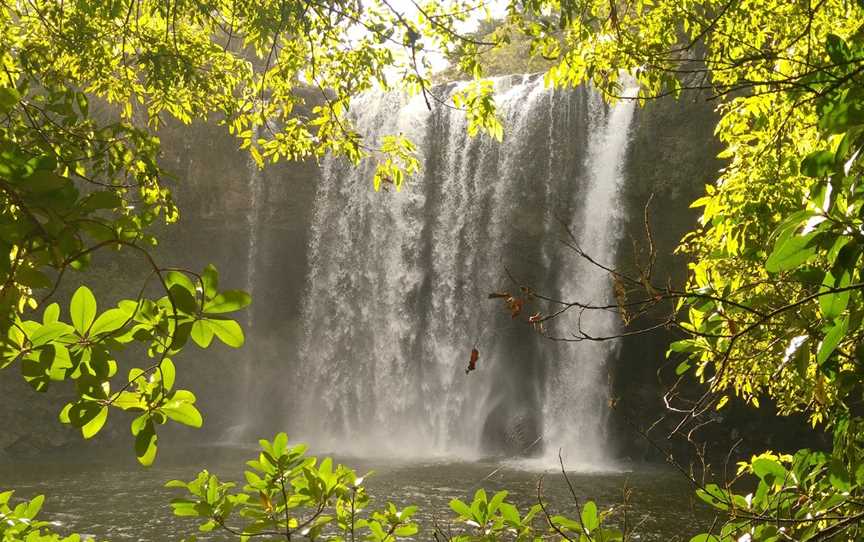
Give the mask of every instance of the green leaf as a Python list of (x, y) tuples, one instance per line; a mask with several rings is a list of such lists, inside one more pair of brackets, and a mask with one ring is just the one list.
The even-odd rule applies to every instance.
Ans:
[(674, 373), (679, 376), (687, 372), (691, 367), (691, 366), (688, 360), (686, 360), (677, 365)]
[(229, 290), (219, 294), (205, 304), (204, 309), (204, 313), (218, 314), (240, 310), (250, 304), (251, 298), (248, 293), (238, 290)]
[(39, 347), (65, 336), (71, 333), (72, 329), (69, 325), (62, 322), (53, 322), (41, 326), (29, 336), (33, 347)]
[(402, 525), (398, 527), (394, 530), (394, 535), (398, 537), (409, 537), (414, 535), (418, 533), (419, 529), (416, 524), (410, 523), (412, 524)]
[(859, 89), (853, 89), (835, 94), (821, 103), (819, 107), (820, 118), (818, 124), (819, 128), (828, 133), (842, 133), (848, 131), (850, 128), (864, 123), (864, 102), (861, 98), (863, 92)]
[(235, 320), (223, 320), (209, 319), (204, 322), (211, 328), (213, 332), (222, 342), (231, 347), (238, 348), (244, 344), (245, 338), (241, 327)]
[(499, 506), (505, 499), (508, 493), (507, 491), (498, 491), (492, 498), (489, 503), (488, 508), (488, 514), (491, 515), (495, 513)]
[(165, 276), (165, 280), (166, 284), (169, 288), (174, 285), (180, 285), (193, 294), (196, 292), (196, 288), (192, 280), (185, 273), (177, 271), (169, 271)]
[(58, 321), (60, 313), (60, 307), (58, 303), (52, 303), (46, 307), (43, 313), (43, 323), (46, 324), (56, 322)]
[(669, 352), (692, 352), (696, 350), (694, 345), (694, 341), (690, 339), (685, 339), (681, 340), (672, 342), (669, 346)]
[(197, 345), (202, 348), (208, 348), (214, 335), (214, 330), (208, 325), (206, 320), (197, 320), (192, 324), (190, 336)]
[(103, 406), (98, 412), (95, 417), (88, 422), (81, 428), (83, 437), (88, 439), (96, 435), (103, 427), (108, 417), (108, 406)]
[(59, 421), (64, 424), (71, 424), (71, 419), (70, 414), (71, 408), (75, 405), (72, 403), (67, 403), (60, 412), (58, 416)]
[(21, 97), (19, 93), (14, 88), (6, 87), (0, 87), (0, 114), (5, 115), (18, 103)]
[[(53, 380), (59, 381), (65, 379), (67, 370), (72, 369), (73, 365), (68, 349), (64, 345), (55, 343), (53, 346), (50, 366), (49, 371), (49, 377)], [(48, 352), (46, 350), (42, 352)]]
[(99, 191), (91, 194), (79, 204), (82, 208), (87, 210), (110, 209), (114, 209), (120, 206), (122, 201), (119, 195), (113, 191)]
[(45, 499), (44, 495), (38, 495), (27, 503), (26, 517), (31, 520), (35, 518), (38, 514), (42, 508)]
[(212, 298), (217, 295), (218, 287), (218, 272), (214, 266), (210, 263), (205, 269), (202, 274), (201, 278), (203, 285), (204, 294), (206, 299)]
[(151, 465), (155, 459), (157, 452), (157, 437), (152, 419), (142, 416), (146, 421), (140, 427), (138, 432), (135, 437), (135, 450), (137, 459), (142, 465), (147, 466)]
[(800, 169), (802, 174), (809, 177), (818, 178), (826, 176), (833, 172), (835, 165), (833, 152), (822, 150), (816, 151), (807, 156), (801, 163)]
[(141, 394), (127, 391), (122, 391), (113, 397), (112, 405), (123, 410), (142, 410), (146, 408), (146, 403), (142, 398)]
[(59, 190), (69, 185), (69, 180), (49, 170), (37, 170), (30, 175), (25, 182), (24, 187), (27, 191), (36, 195), (40, 195)]
[(722, 510), (727, 510), (728, 508), (726, 492), (721, 489), (717, 484), (707, 484), (703, 489), (701, 488), (696, 490), (696, 494), (699, 498), (713, 507)]
[(473, 519), (473, 513), (470, 507), (462, 501), (458, 499), (452, 499), (449, 503), (450, 508), (459, 515), (463, 518), (468, 519)]
[(556, 515), (551, 517), (552, 523), (562, 528), (569, 530), (573, 532), (582, 533), (584, 532), (584, 530), (579, 522), (562, 515)]
[(599, 518), (596, 505), (593, 501), (587, 501), (582, 508), (581, 519), (582, 525), (590, 532), (596, 529), (599, 525)]
[(174, 284), (169, 289), (170, 295), (170, 299), (178, 310), (188, 314), (195, 315), (198, 311), (198, 305), (194, 296), (194, 291), (191, 291), (181, 284)]
[(847, 64), (853, 57), (853, 56), (848, 46), (844, 40), (837, 35), (828, 33), (826, 40), (826, 49), (832, 62), (835, 64)]
[(704, 534), (699, 534), (691, 538), (689, 542), (721, 542), (720, 538), (712, 534), (702, 533)]
[(191, 404), (183, 402), (171, 401), (165, 405), (160, 409), (167, 417), (179, 423), (197, 428), (201, 428), (203, 421), (202, 416), (195, 406)]
[(518, 525), (521, 523), (519, 515), (518, 510), (514, 505), (504, 502), (502, 502), (499, 507), (500, 513), (505, 520), (513, 525)]
[(122, 328), (125, 323), (130, 320), (129, 314), (125, 309), (115, 308), (104, 312), (94, 322), (90, 329), (90, 335), (93, 336), (103, 333), (112, 332)]
[(136, 436), (144, 430), (150, 420), (150, 415), (148, 412), (137, 417), (131, 422), (130, 427), (131, 432), (133, 436)]
[[(71, 405), (67, 412), (64, 408), (66, 417), (74, 427), (82, 428), (98, 417), (103, 407), (95, 401), (81, 401)], [(64, 413), (60, 413), (62, 418)]]
[(72, 298), (70, 305), (70, 312), (73, 325), (78, 332), (82, 335), (86, 334), (94, 320), (97, 309), (96, 300), (91, 290), (85, 286), (82, 286), (77, 289)]
[(760, 457), (753, 461), (751, 466), (754, 473), (761, 479), (770, 485), (782, 484), (787, 475), (787, 471), (784, 466), (775, 460), (764, 457)]
[(157, 373), (162, 375), (162, 384), (166, 390), (172, 390), (174, 385), (176, 374), (176, 369), (171, 359), (165, 357), (160, 364)]
[(805, 235), (794, 235), (783, 241), (776, 246), (768, 258), (765, 264), (766, 270), (773, 273), (790, 270), (799, 266), (811, 258), (816, 254), (817, 248), (816, 243), (812, 242), (819, 232), (811, 232)]
[[(833, 320), (842, 314), (847, 308), (851, 293), (848, 289), (840, 292), (826, 293), (819, 297), (819, 305), (824, 319), (829, 320)], [(841, 267), (831, 272), (826, 273), (820, 293), (827, 292), (833, 289), (840, 289), (848, 287), (851, 283), (851, 269)], [(840, 275), (835, 278), (834, 273), (838, 273)]]
[(831, 355), (845, 336), (848, 328), (848, 315), (836, 320), (827, 330), (824, 338), (819, 347), (817, 355), (817, 362), (821, 364), (825, 362)]
[(848, 492), (851, 488), (851, 483), (849, 473), (846, 467), (842, 461), (835, 458), (829, 463), (829, 481), (835, 489), (841, 492)]

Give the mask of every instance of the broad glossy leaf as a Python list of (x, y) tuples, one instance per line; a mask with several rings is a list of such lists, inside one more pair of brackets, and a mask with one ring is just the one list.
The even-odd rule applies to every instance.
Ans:
[(70, 313), (72, 322), (76, 330), (82, 335), (86, 334), (94, 320), (96, 314), (97, 308), (96, 300), (91, 290), (85, 286), (82, 286), (77, 289), (72, 298), (70, 305)]
[(193, 427), (200, 428), (203, 422), (202, 416), (195, 406), (189, 403), (175, 401), (171, 401), (159, 409), (168, 417), (177, 422)]
[(507, 491), (498, 491), (492, 498), (489, 502), (488, 508), (488, 512), (490, 515), (495, 513), (499, 506), (505, 499), (508, 493)]
[(419, 530), (418, 525), (411, 523), (413, 524), (402, 525), (398, 527), (394, 530), (394, 535), (397, 537), (409, 537), (417, 534)]
[(470, 507), (462, 501), (458, 499), (452, 499), (449, 503), (449, 507), (455, 512), (465, 519), (473, 519), (473, 513)]
[(582, 524), (589, 532), (595, 530), (599, 525), (599, 518), (596, 504), (592, 501), (587, 501), (582, 508), (581, 519)]
[(71, 405), (66, 414), (71, 424), (76, 427), (82, 428), (96, 418), (100, 413), (103, 407), (98, 403), (94, 401), (82, 401)]
[(217, 295), (218, 287), (218, 272), (214, 266), (210, 263), (204, 270), (201, 277), (205, 298), (211, 298)]
[(826, 273), (822, 287), (819, 292), (824, 294), (819, 297), (819, 305), (824, 319), (829, 321), (834, 319), (841, 315), (847, 308), (851, 292), (848, 290), (830, 293), (824, 293), (834, 289), (840, 289), (848, 287), (851, 282), (851, 270), (846, 268), (835, 269), (834, 273), (839, 273), (839, 277), (835, 277), (831, 272)]
[(840, 37), (834, 34), (828, 33), (826, 40), (826, 49), (833, 63), (838, 64), (847, 64), (851, 60), (853, 55), (845, 41)]
[(129, 319), (129, 314), (125, 309), (115, 308), (104, 312), (95, 320), (90, 330), (90, 335), (94, 336), (101, 333), (113, 332), (121, 328)]
[(844, 493), (851, 489), (851, 483), (848, 469), (841, 460), (834, 458), (829, 465), (829, 480), (833, 488)]
[(191, 291), (181, 284), (173, 284), (169, 290), (170, 294), (170, 299), (175, 305), (178, 310), (187, 314), (193, 315), (198, 312), (198, 305), (194, 296), (194, 290)]
[(760, 457), (753, 461), (752, 466), (753, 472), (761, 479), (770, 484), (782, 484), (787, 475), (787, 471), (783, 465), (772, 459), (764, 457)]
[(169, 271), (165, 276), (165, 282), (169, 288), (176, 284), (183, 286), (184, 288), (193, 293), (196, 291), (194, 283), (185, 273), (178, 271)]
[(108, 209), (113, 209), (119, 206), (122, 202), (122, 201), (118, 194), (113, 191), (99, 191), (91, 194), (80, 203), (82, 207), (89, 210)]
[(233, 320), (226, 320), (208, 319), (204, 321), (211, 328), (213, 332), (222, 342), (231, 347), (238, 348), (244, 344), (245, 339), (243, 331), (239, 324)]
[(773, 273), (790, 270), (806, 262), (816, 254), (817, 247), (814, 241), (819, 232), (811, 232), (805, 235), (795, 235), (786, 239), (776, 246), (768, 258), (765, 265), (766, 270)]
[(135, 437), (135, 450), (137, 459), (142, 465), (147, 466), (151, 465), (155, 459), (157, 452), (157, 443), (158, 439), (152, 419), (146, 418), (146, 420), (139, 429)]
[(218, 314), (236, 311), (248, 306), (251, 302), (251, 298), (248, 293), (238, 290), (228, 290), (219, 294), (205, 304), (204, 309), (204, 313)]
[(581, 524), (577, 521), (562, 515), (556, 515), (551, 517), (552, 523), (562, 528), (578, 533), (583, 533), (584, 531)]
[(827, 328), (825, 336), (819, 347), (817, 355), (817, 362), (821, 364), (825, 362), (831, 355), (845, 336), (848, 328), (848, 316), (844, 316), (836, 320), (831, 326)]
[(121, 391), (112, 399), (112, 405), (118, 408), (125, 410), (139, 409), (142, 410), (146, 408), (146, 402), (142, 400), (141, 394), (127, 391)]
[(55, 322), (41, 325), (37, 330), (30, 334), (30, 341), (34, 347), (42, 346), (50, 342), (54, 341), (70, 334), (74, 329), (70, 326), (62, 322)]
[(848, 92), (842, 92), (835, 94), (821, 105), (820, 110), (819, 128), (829, 133), (844, 133), (852, 127), (864, 123), (864, 102), (861, 98), (862, 93), (859, 89)]
[(81, 428), (83, 437), (88, 439), (96, 435), (103, 427), (108, 417), (108, 406), (103, 406), (94, 417)]
[(47, 324), (50, 323), (57, 322), (59, 318), (60, 312), (60, 307), (58, 303), (52, 303), (46, 307), (43, 313), (43, 323)]
[(161, 375), (162, 383), (166, 390), (170, 390), (173, 389), (176, 375), (176, 369), (174, 364), (170, 358), (165, 358), (161, 362), (157, 371), (157, 375)]
[(801, 163), (801, 174), (815, 178), (823, 177), (832, 173), (835, 168), (834, 153), (829, 151), (822, 150), (816, 151), (807, 156)]
[(190, 333), (190, 336), (197, 345), (202, 348), (208, 348), (213, 338), (214, 334), (213, 328), (209, 326), (206, 320), (196, 320), (192, 325)]
[(509, 503), (504, 502), (500, 504), (499, 509), (501, 515), (505, 520), (514, 525), (519, 525), (521, 522), (519, 515), (518, 509), (513, 505)]

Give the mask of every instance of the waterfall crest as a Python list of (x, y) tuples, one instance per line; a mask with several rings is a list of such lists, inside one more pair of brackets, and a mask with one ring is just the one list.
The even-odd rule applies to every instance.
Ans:
[[(565, 449), (569, 461), (600, 466), (605, 459), (606, 362), (615, 352), (614, 345), (551, 343), (509, 317), (499, 303), (485, 299), (490, 291), (513, 286), (508, 277), (569, 298), (585, 296), (598, 303), (611, 298), (609, 276), (588, 268), (561, 249), (562, 220), (570, 223), (583, 249), (613, 263), (618, 237), (618, 192), (633, 104), (624, 102), (609, 110), (592, 90), (547, 90), (540, 76), (513, 76), (496, 79), (496, 101), (505, 126), (505, 141), (500, 144), (485, 137), (468, 138), (464, 114), (439, 105), (428, 111), (422, 97), (407, 100), (397, 94), (367, 94), (353, 105), (358, 129), (371, 139), (401, 131), (418, 144), (422, 169), (398, 194), (373, 193), (371, 165), (355, 169), (340, 160), (327, 158), (316, 198), (310, 246), (310, 262), (303, 307), (304, 336), (290, 394), (289, 423), (294, 435), (319, 448), (350, 455), (457, 456), (464, 458), (488, 454), (528, 455)], [(599, 315), (588, 323), (594, 333), (615, 331), (614, 315)], [(473, 346), (481, 351), (477, 372), (464, 373)]]

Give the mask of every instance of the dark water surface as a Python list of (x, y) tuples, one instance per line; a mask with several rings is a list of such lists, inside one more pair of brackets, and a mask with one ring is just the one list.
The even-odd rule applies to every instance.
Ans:
[[(244, 461), (257, 455), (254, 449), (222, 448), (173, 450), (174, 456), (158, 458), (156, 465), (147, 469), (137, 466), (128, 450), (106, 451), (96, 460), (91, 453), (76, 460), (69, 457), (0, 462), (0, 489), (15, 489), (17, 497), (31, 498), (39, 494), (47, 494), (42, 518), (53, 522), (61, 533), (76, 532), (96, 536), (99, 540), (151, 542), (177, 540), (197, 532), (197, 522), (172, 516), (169, 499), (182, 495), (179, 490), (163, 488), (165, 481), (177, 478), (189, 481), (205, 466), (223, 479), (241, 480)], [(453, 498), (470, 499), (476, 489), (482, 487), (489, 492), (507, 488), (510, 493), (508, 499), (524, 510), (537, 502), (537, 484), (542, 475), (544, 500), (552, 513), (563, 513), (576, 516), (568, 489), (560, 471), (541, 469), (517, 462), (433, 460), (429, 461), (378, 460), (339, 458), (341, 462), (361, 473), (375, 471), (366, 484), (376, 507), (390, 500), (400, 505), (415, 504), (421, 508), (416, 517), (423, 527), (417, 540), (432, 540), (432, 525), (452, 516), (447, 503)], [(619, 472), (569, 473), (570, 479), (579, 498), (594, 498), (602, 508), (621, 503), (624, 486), (632, 490), (627, 524), (635, 528), (634, 540), (653, 541), (689, 540), (691, 536), (708, 528), (713, 517), (707, 509), (692, 499), (693, 492), (680, 474), (661, 466), (642, 466), (626, 468)], [(201, 539), (228, 540), (224, 535)]]

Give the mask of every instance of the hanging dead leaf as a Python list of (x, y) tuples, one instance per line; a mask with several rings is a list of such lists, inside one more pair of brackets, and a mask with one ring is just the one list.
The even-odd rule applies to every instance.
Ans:
[(479, 359), (479, 352), (476, 348), (472, 348), (470, 356), (468, 365), (466, 369), (465, 373), (468, 374), (472, 371), (476, 370), (476, 366)]

